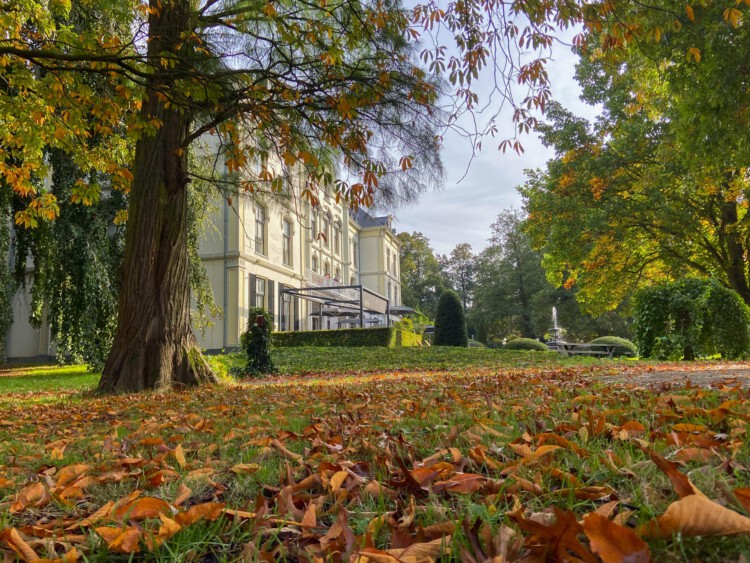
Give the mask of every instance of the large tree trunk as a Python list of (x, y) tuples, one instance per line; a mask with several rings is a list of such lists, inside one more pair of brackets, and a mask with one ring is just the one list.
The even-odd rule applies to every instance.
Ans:
[[(101, 392), (125, 392), (193, 385), (216, 380), (201, 354), (190, 325), (187, 235), (187, 148), (184, 144), (190, 124), (190, 115), (166, 107), (158, 92), (169, 92), (174, 85), (169, 75), (155, 73), (150, 81), (142, 113), (145, 120), (158, 119), (162, 124), (155, 136), (143, 136), (136, 145), (133, 186), (130, 193), (117, 332), (98, 387)], [(190, 25), (189, 0), (173, 0), (154, 12), (149, 23), (149, 55), (176, 53), (180, 35)]]

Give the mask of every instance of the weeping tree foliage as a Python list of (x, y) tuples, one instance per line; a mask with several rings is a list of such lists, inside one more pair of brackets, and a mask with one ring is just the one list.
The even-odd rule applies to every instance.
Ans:
[[(38, 229), (19, 231), (16, 253), (18, 282), (27, 283), (26, 265), (33, 264), (30, 282), (32, 298), (31, 322), (38, 328), (45, 319), (49, 323), (51, 336), (57, 344), (58, 360), (68, 359), (85, 362), (95, 371), (102, 368), (113, 339), (117, 319), (116, 312), (119, 271), (122, 256), (124, 227), (115, 223), (115, 216), (125, 208), (125, 196), (120, 192), (107, 192), (89, 205), (79, 205), (70, 198), (82, 172), (64, 152), (56, 149), (49, 152), (49, 159), (52, 169), (50, 192), (59, 202), (61, 215), (57, 221), (42, 224)], [(106, 182), (106, 178), (89, 178), (95, 183)]]
[(679, 359), (692, 360), (698, 357), (718, 354), (731, 359), (747, 356), (750, 351), (750, 310), (738, 294), (711, 279), (689, 278), (643, 289), (635, 295), (633, 306), (634, 315), (633, 332), (642, 356), (663, 359)]

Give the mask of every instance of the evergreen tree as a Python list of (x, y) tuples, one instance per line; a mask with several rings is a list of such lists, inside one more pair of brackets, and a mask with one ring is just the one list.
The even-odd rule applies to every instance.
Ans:
[(434, 345), (439, 346), (468, 347), (468, 339), (465, 316), (459, 295), (454, 290), (446, 290), (441, 296), (438, 302), (435, 323), (435, 328)]

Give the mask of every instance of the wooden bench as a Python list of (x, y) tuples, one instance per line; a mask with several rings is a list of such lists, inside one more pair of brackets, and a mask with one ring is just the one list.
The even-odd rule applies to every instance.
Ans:
[(611, 344), (599, 344), (577, 343), (565, 343), (559, 342), (554, 345), (558, 351), (569, 356), (578, 355), (604, 356), (612, 358), (618, 346)]

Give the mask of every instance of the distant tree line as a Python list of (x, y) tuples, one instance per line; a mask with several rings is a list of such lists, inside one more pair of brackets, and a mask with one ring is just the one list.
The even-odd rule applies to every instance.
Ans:
[(624, 306), (596, 317), (581, 312), (574, 288), (557, 287), (548, 281), (542, 263), (542, 254), (533, 249), (526, 228), (525, 216), (521, 210), (511, 209), (501, 213), (491, 227), (491, 236), (485, 249), (476, 254), (468, 243), (458, 243), (448, 255), (436, 254), (424, 234), (418, 232), (398, 234), (401, 242), (401, 275), (403, 304), (416, 309), (431, 319), (435, 317), (438, 299), (447, 288), (457, 292), (466, 314), (469, 335), (482, 343), (495, 344), (518, 337), (545, 339), (551, 338), (552, 307), (556, 307), (560, 324), (567, 339), (585, 342), (602, 335), (630, 336), (629, 321)]

